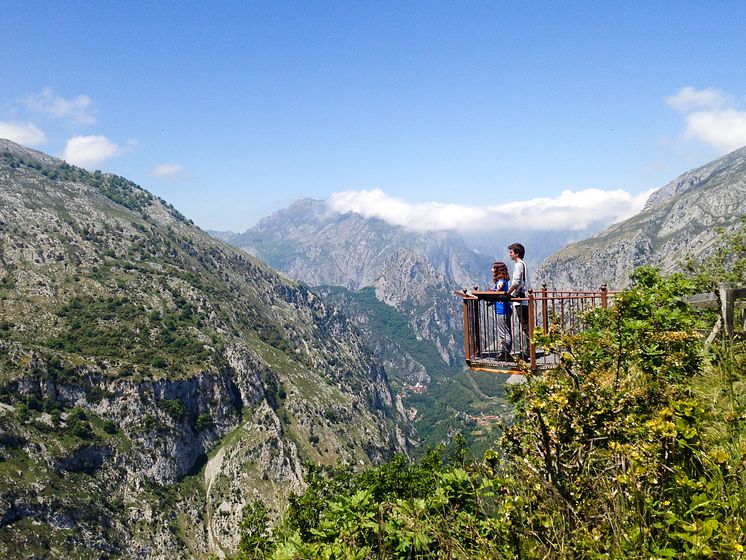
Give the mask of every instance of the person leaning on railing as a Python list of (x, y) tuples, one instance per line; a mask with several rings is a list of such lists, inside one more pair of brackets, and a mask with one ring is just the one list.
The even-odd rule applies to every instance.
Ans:
[[(494, 304), (496, 316), (497, 334), (498, 339), (497, 343), (498, 359), (505, 360), (509, 360), (512, 348), (512, 330), (511, 326), (512, 308), (510, 301), (502, 301), (498, 300)], [(503, 292), (507, 294), (509, 287), (509, 282), (510, 278), (507, 266), (502, 262), (498, 261), (492, 264), (492, 280), (493, 284), (489, 290), (496, 292)]]

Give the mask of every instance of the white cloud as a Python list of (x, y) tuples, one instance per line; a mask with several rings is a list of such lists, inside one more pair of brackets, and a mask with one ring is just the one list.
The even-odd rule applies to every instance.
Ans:
[(93, 167), (103, 162), (109, 158), (123, 153), (120, 147), (103, 136), (92, 136), (76, 136), (69, 139), (66, 144), (63, 157), (69, 163), (83, 167)]
[(175, 163), (164, 163), (156, 166), (151, 172), (152, 175), (156, 177), (171, 180), (176, 179), (183, 175), (184, 170), (181, 164)]
[(634, 196), (622, 190), (608, 191), (597, 189), (587, 189), (577, 192), (565, 190), (557, 198), (539, 198), (493, 205), (472, 206), (432, 202), (412, 203), (388, 195), (378, 189), (361, 191), (346, 191), (332, 194), (326, 202), (331, 209), (342, 213), (352, 211), (367, 217), (373, 217), (420, 232), (446, 230), (472, 231), (508, 229), (543, 230), (578, 230), (599, 222), (615, 222), (633, 215), (641, 210), (651, 192)]
[(730, 109), (721, 111), (707, 112), (694, 112), (686, 115), (686, 124), (685, 137), (697, 140), (715, 147), (724, 154), (746, 145), (746, 112)]
[(34, 95), (30, 95), (24, 99), (23, 103), (30, 109), (42, 113), (47, 114), (60, 119), (65, 119), (77, 124), (91, 124), (95, 123), (95, 110), (93, 100), (87, 95), (81, 94), (72, 99), (67, 99), (57, 94), (50, 88), (45, 88), (40, 94)]
[(681, 89), (675, 94), (665, 99), (666, 104), (676, 110), (685, 114), (685, 125), (684, 138), (697, 141), (711, 146), (722, 153), (726, 153), (746, 145), (746, 111), (742, 111), (732, 106), (732, 98), (722, 91), (711, 88), (697, 90), (690, 85)]
[(32, 123), (4, 122), (0, 121), (0, 138), (4, 138), (23, 145), (36, 146), (46, 143), (47, 139), (44, 132)]
[(720, 90), (709, 88), (698, 90), (691, 86), (687, 86), (680, 89), (679, 91), (665, 99), (666, 104), (677, 111), (686, 112), (696, 109), (719, 109), (730, 103), (730, 97)]

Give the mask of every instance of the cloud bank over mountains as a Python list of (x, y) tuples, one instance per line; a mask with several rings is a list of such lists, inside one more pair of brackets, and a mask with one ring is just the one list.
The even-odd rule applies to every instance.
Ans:
[(581, 230), (600, 222), (611, 223), (630, 217), (640, 211), (654, 189), (638, 195), (632, 195), (622, 190), (605, 191), (598, 189), (586, 189), (578, 191), (564, 190), (559, 196), (552, 198), (538, 198), (492, 205), (463, 205), (432, 202), (413, 203), (388, 195), (380, 189), (336, 192), (326, 200), (330, 209), (343, 213), (351, 211), (369, 218), (378, 218), (395, 225), (399, 225), (418, 232), (453, 230), (468, 232), (514, 229), (518, 226), (523, 230), (549, 231), (554, 230)]
[[(605, 191), (600, 189), (566, 190), (555, 198), (538, 198), (493, 205), (463, 205), (432, 202), (412, 203), (389, 195), (379, 189), (336, 192), (326, 202), (331, 209), (342, 213), (352, 211), (367, 217), (373, 217), (420, 232), (448, 230), (457, 230), (462, 232), (513, 229), (518, 223), (521, 229), (540, 231), (565, 230), (581, 230), (599, 223), (609, 224), (623, 220), (641, 211), (654, 189), (635, 195), (622, 190)], [(709, 146), (724, 154), (746, 145), (746, 111), (740, 110), (734, 98), (722, 90), (711, 88), (699, 89), (686, 85), (664, 100), (666, 105), (684, 116), (685, 127), (681, 137), (687, 141), (695, 141)]]

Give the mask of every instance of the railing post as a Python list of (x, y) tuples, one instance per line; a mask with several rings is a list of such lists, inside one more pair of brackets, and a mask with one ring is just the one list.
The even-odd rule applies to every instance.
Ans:
[(608, 306), (608, 287), (606, 283), (605, 283), (600, 287), (601, 295), (601, 304), (602, 308), (607, 308)]
[(536, 363), (535, 346), (533, 341), (535, 313), (534, 310), (535, 297), (532, 289), (528, 290), (528, 333), (529, 343), (530, 365), (532, 370), (536, 370)]
[(542, 283), (542, 308), (543, 330), (546, 335), (549, 331), (548, 303), (547, 294), (547, 287), (546, 283)]
[(471, 300), (471, 328), (473, 331), (473, 336), (472, 341), (473, 345), (471, 349), (473, 358), (477, 356), (482, 352), (481, 343), (481, 328), (479, 312), (479, 300)]
[(471, 360), (470, 346), (471, 334), (470, 330), (471, 324), (469, 317), (469, 305), (468, 307), (469, 300), (463, 299), (464, 331), (465, 357), (467, 361)]

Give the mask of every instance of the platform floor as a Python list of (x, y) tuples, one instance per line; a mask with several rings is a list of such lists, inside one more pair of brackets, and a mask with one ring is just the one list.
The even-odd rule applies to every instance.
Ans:
[[(469, 368), (475, 371), (484, 371), (509, 374), (523, 374), (528, 363), (517, 357), (510, 357), (510, 360), (500, 356), (495, 352), (481, 352), (467, 361)], [(537, 351), (535, 361), (536, 365), (535, 370), (543, 370), (555, 368), (559, 363), (559, 355), (555, 354), (546, 354), (541, 351)]]

